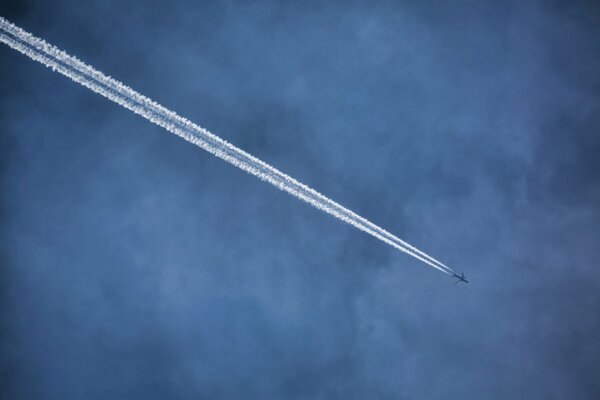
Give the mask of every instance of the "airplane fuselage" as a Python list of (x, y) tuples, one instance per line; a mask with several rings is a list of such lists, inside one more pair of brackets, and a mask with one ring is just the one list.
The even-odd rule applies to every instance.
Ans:
[(458, 280), (454, 283), (456, 284), (460, 282), (469, 283), (469, 281), (465, 278), (464, 274), (458, 275), (455, 273), (453, 273), (453, 278), (457, 278)]

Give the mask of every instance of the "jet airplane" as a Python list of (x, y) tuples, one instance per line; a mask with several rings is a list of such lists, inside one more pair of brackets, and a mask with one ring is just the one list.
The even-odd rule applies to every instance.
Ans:
[(468, 283), (470, 282), (465, 278), (464, 273), (461, 273), (461, 275), (459, 275), (455, 273), (454, 272), (452, 278), (457, 278), (458, 280), (454, 283), (457, 284), (461, 282)]

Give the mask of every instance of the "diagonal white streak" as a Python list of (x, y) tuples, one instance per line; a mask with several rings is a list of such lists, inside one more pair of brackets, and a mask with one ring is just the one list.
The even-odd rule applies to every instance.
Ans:
[(0, 17), (0, 40), (12, 48), (66, 76), (93, 91), (142, 116), (153, 123), (158, 125), (237, 167), (335, 217), (359, 229), (441, 271), (452, 276), (453, 270), (437, 260), (369, 221), (328, 198), (311, 188), (247, 153), (201, 127), (169, 110), (121, 83), (101, 73), (85, 63), (38, 38)]

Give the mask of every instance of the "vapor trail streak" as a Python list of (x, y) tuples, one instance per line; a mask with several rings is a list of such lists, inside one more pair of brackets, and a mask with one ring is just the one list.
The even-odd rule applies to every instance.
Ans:
[(195, 124), (158, 104), (121, 83), (105, 75), (75, 58), (29, 33), (0, 17), (0, 40), (12, 48), (66, 76), (93, 91), (140, 115), (158, 125), (237, 167), (335, 217), (363, 231), (437, 269), (451, 275), (453, 270), (437, 260), (362, 217), (347, 209), (316, 191)]

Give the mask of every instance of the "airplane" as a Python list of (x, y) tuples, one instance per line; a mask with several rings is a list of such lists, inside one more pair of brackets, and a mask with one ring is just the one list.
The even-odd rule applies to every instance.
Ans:
[(457, 275), (456, 273), (453, 273), (453, 278), (457, 278), (458, 280), (454, 283), (457, 284), (461, 282), (468, 283), (470, 282), (465, 278), (464, 273), (461, 273), (461, 275)]

